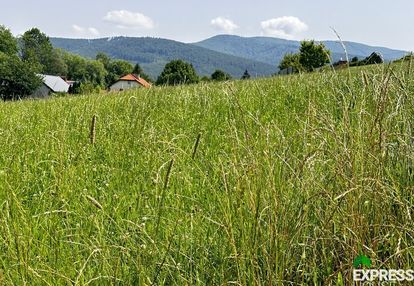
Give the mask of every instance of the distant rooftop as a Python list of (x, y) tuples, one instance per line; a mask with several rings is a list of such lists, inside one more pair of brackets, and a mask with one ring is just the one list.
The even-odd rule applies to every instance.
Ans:
[(70, 85), (60, 77), (59, 76), (55, 76), (39, 74), (37, 75), (42, 78), (45, 85), (49, 87), (53, 92), (68, 92)]

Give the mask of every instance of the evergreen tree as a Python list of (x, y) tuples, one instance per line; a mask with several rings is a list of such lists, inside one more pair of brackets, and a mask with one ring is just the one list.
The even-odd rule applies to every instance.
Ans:
[(132, 73), (136, 75), (137, 75), (141, 76), (139, 75), (143, 74), (143, 70), (139, 64), (137, 63), (134, 67)]
[(243, 80), (250, 79), (251, 77), (248, 71), (246, 69), (245, 71), (241, 78)]

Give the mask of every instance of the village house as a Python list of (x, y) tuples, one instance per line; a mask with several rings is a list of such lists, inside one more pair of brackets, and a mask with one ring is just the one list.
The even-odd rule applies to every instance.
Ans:
[(140, 88), (142, 87), (147, 88), (151, 87), (151, 84), (149, 83), (144, 79), (139, 76), (137, 76), (133, 74), (129, 74), (120, 78), (120, 79), (110, 86), (110, 91), (120, 91), (127, 90), (135, 88)]
[(43, 83), (40, 87), (35, 90), (31, 96), (31, 97), (40, 98), (46, 97), (52, 93), (67, 93), (69, 89), (70, 85), (64, 80), (61, 77), (57, 76), (46, 75), (38, 74), (38, 76), (42, 78), (43, 82)]

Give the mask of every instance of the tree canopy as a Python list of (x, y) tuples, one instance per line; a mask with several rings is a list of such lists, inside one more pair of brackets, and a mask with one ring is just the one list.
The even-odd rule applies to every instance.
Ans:
[(132, 64), (124, 60), (114, 60), (109, 63), (107, 71), (108, 73), (106, 77), (106, 81), (108, 86), (112, 85), (115, 82), (121, 77), (128, 74), (132, 73), (134, 68)]
[(103, 63), (99, 61), (86, 59), (80, 56), (72, 54), (67, 53), (63, 56), (68, 69), (67, 76), (69, 79), (81, 82), (82, 83), (90, 83), (95, 86), (106, 87), (106, 77), (108, 73), (105, 68)]
[(325, 65), (325, 64), (330, 62), (330, 50), (326, 49), (323, 43), (317, 43), (313, 40), (309, 41), (302, 41), (299, 53), (291, 54), (286, 54), (282, 60), (279, 65), (279, 69), (282, 70), (289, 68), (292, 68), (293, 72), (298, 72), (303, 71), (310, 72)]
[(36, 74), (36, 68), (30, 63), (22, 61), (18, 56), (18, 48), (17, 41), (9, 29), (3, 26), (0, 26), (0, 99), (5, 100), (18, 99), (23, 98), (31, 94), (41, 85), (42, 81)]
[(39, 73), (47, 74), (52, 75), (66, 75), (67, 71), (67, 67), (62, 57), (62, 53), (61, 53), (54, 49), (47, 35), (43, 33), (37, 28), (32, 28), (23, 34), (21, 38), (22, 49), (21, 52), (23, 60), (29, 62), (33, 65), (36, 65)]
[(17, 55), (8, 55), (4, 53), (0, 52), (0, 95), (1, 99), (6, 100), (18, 99), (23, 98), (31, 94), (42, 84), (42, 80), (36, 75), (34, 67), (30, 63), (22, 61)]
[(174, 60), (166, 64), (162, 72), (158, 78), (156, 83), (159, 85), (163, 85), (164, 84), (169, 85), (188, 84), (195, 83), (199, 82), (199, 78), (192, 64), (185, 62), (181, 60)]
[(231, 76), (227, 73), (221, 70), (217, 70), (211, 75), (211, 79), (215, 81), (223, 81), (230, 80), (231, 78)]
[(299, 61), (300, 57), (300, 55), (298, 54), (293, 54), (289, 53), (291, 54), (286, 54), (278, 66), (280, 70), (284, 70), (290, 68), (294, 71), (292, 72), (298, 72), (303, 70), (303, 68)]
[(313, 40), (309, 41), (302, 41), (301, 44), (299, 56), (299, 61), (301, 65), (305, 70), (309, 72), (321, 67), (330, 62), (330, 51), (326, 49), (323, 43), (317, 43)]
[(10, 30), (5, 27), (1, 25), (0, 26), (0, 52), (1, 52), (8, 55), (13, 55), (17, 54), (18, 50), (17, 42)]

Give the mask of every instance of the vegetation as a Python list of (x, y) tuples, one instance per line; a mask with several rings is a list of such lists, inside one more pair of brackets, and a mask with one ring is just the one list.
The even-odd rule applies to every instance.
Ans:
[(246, 68), (254, 74), (260, 76), (265, 76), (273, 74), (275, 70), (274, 60), (266, 63), (222, 53), (214, 51), (191, 44), (187, 44), (165, 39), (153, 38), (144, 38), (114, 37), (116, 38), (88, 40), (51, 38), (52, 42), (55, 47), (64, 49), (72, 53), (78, 54), (90, 58), (95, 58), (98, 52), (103, 52), (115, 59), (122, 59), (134, 63), (138, 62), (148, 75), (155, 79), (159, 76), (166, 64), (173, 60), (180, 59), (193, 65), (197, 73), (202, 76), (210, 76), (217, 69), (223, 70), (235, 78), (239, 78)]
[(33, 93), (37, 87), (41, 86), (41, 81), (36, 74), (44, 74), (60, 76), (70, 80), (76, 81), (69, 91), (72, 93), (84, 93), (99, 92), (99, 90), (107, 88), (122, 76), (129, 73), (134, 72), (138, 74), (146, 80), (151, 81), (150, 77), (144, 73), (139, 64), (133, 66), (130, 62), (123, 60), (114, 60), (104, 53), (100, 53), (96, 56), (96, 60), (89, 59), (54, 48), (53, 47), (48, 36), (36, 28), (31, 29), (24, 33), (21, 38), (16, 39), (8, 29), (0, 25), (0, 56), (1, 60), (0, 65), (0, 98), (4, 100), (17, 99), (25, 98)]
[(144, 79), (148, 82), (150, 83), (154, 81), (153, 80), (148, 74), (147, 75), (144, 71), (140, 65), (140, 64), (137, 63), (134, 67), (132, 73)]
[(0, 100), (12, 100), (24, 98), (26, 96), (32, 94), (33, 91), (41, 85), (42, 81), (40, 77), (36, 76), (35, 70), (30, 63), (25, 62), (21, 60), (17, 55), (7, 55), (1, 52), (0, 53)]
[(251, 77), (248, 71), (246, 69), (241, 78), (243, 80), (245, 80), (252, 78)]
[(32, 66), (36, 66), (39, 73), (53, 75), (65, 75), (67, 71), (66, 65), (62, 57), (62, 53), (57, 50), (55, 50), (50, 42), (49, 37), (36, 28), (33, 28), (24, 33), (20, 40), (22, 47), (21, 49), (22, 59), (27, 62), (31, 63)]
[(384, 62), (383, 58), (379, 53), (375, 52), (374, 51), (371, 55), (360, 61), (356, 58), (353, 58), (351, 61), (350, 66), (360, 66), (376, 64), (380, 64)]
[(39, 77), (36, 76), (36, 69), (29, 63), (23, 61), (17, 56), (18, 50), (17, 42), (10, 31), (3, 26), (0, 26), (0, 99), (4, 100), (17, 99), (24, 97), (32, 93), (35, 89), (41, 85), (41, 81)]
[(330, 51), (326, 49), (323, 43), (316, 44), (314, 40), (310, 40), (312, 41), (302, 41), (299, 53), (299, 62), (301, 66), (304, 70), (309, 72), (313, 71), (318, 68), (322, 67), (326, 64), (330, 62), (329, 54), (330, 56)]
[(199, 78), (192, 64), (187, 63), (181, 60), (174, 60), (167, 64), (162, 72), (158, 78), (156, 83), (159, 85), (169, 85), (190, 84), (199, 82)]
[(106, 84), (106, 79), (108, 72), (105, 68), (104, 64), (98, 60), (90, 60), (74, 54), (65, 53), (64, 58), (65, 62), (67, 65), (67, 78), (85, 84), (90, 84), (94, 86), (94, 87), (105, 88)]
[(310, 72), (322, 67), (326, 64), (330, 62), (330, 51), (326, 49), (323, 43), (316, 44), (313, 40), (310, 41), (302, 41), (300, 46), (299, 53), (293, 54), (286, 54), (282, 60), (279, 66), (280, 70), (291, 68), (294, 73), (302, 71)]
[[(219, 35), (194, 44), (195, 45), (219, 52), (229, 54), (238, 57), (245, 58), (265, 63), (270, 63), (274, 66), (279, 65), (285, 55), (298, 53), (301, 45), (299, 41), (281, 39), (270, 37), (243, 37), (232, 35)], [(385, 61), (392, 61), (402, 57), (407, 53), (404, 51), (400, 51), (379, 47), (375, 47), (353, 42), (344, 42), (349, 56), (349, 58), (355, 57), (362, 59), (368, 56), (373, 52), (378, 52), (383, 55)], [(336, 62), (345, 57), (343, 47), (341, 43), (337, 41), (322, 41), (326, 48), (331, 51), (332, 62)], [(235, 77), (241, 75), (240, 71), (237, 75), (232, 75)], [(254, 69), (247, 67), (249, 71)]]
[(0, 103), (0, 283), (8, 285), (352, 285), (352, 261), (360, 254), (368, 255), (374, 268), (409, 269), (414, 267), (412, 211), (414, 207), (413, 138), (413, 65), (408, 61), (395, 66), (380, 65), (348, 72), (317, 73), (250, 81), (239, 81), (137, 90), (115, 95), (96, 95), (35, 101)]
[(226, 81), (231, 79), (233, 77), (227, 73), (221, 70), (216, 70), (211, 76), (211, 80), (216, 81)]
[(299, 61), (300, 59), (299, 54), (286, 54), (278, 66), (280, 70), (283, 70), (291, 68), (293, 72), (299, 72), (303, 70), (303, 68)]
[(0, 52), (1, 52), (7, 55), (16, 55), (18, 51), (17, 42), (16, 40), (10, 31), (5, 27), (1, 25), (0, 26)]

